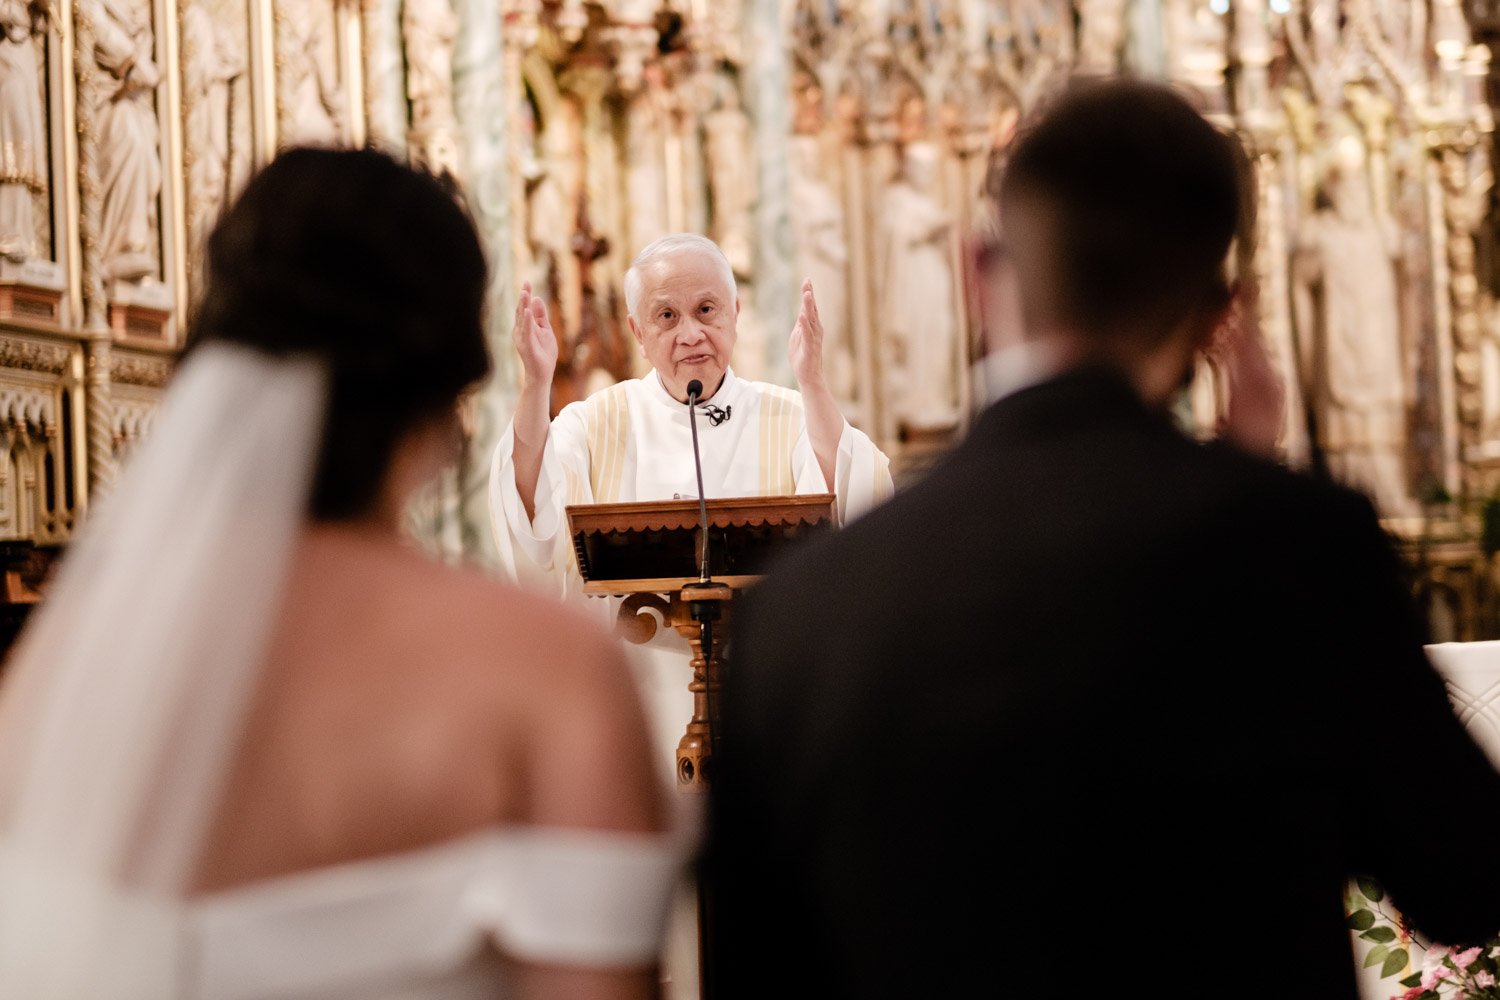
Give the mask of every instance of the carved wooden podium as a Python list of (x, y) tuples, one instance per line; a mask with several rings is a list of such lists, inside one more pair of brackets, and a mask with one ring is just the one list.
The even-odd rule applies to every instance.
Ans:
[[(635, 644), (647, 643), (658, 631), (657, 617), (688, 640), (692, 650), (690, 687), (695, 709), (677, 749), (676, 774), (680, 790), (705, 791), (711, 779), (719, 694), (734, 595), (759, 579), (771, 557), (785, 545), (835, 524), (835, 497), (830, 494), (708, 500), (710, 582), (700, 580), (701, 517), (697, 499), (571, 506), (567, 508), (569, 528), (586, 594), (602, 597), (623, 596), (616, 623), (622, 636)], [(705, 623), (710, 643), (705, 657)]]

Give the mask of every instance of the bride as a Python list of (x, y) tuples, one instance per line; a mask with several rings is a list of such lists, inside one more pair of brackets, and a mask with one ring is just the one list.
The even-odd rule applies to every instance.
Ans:
[(670, 834), (630, 676), (608, 637), (567, 611), (474, 574), (431, 563), (400, 539), (406, 499), (457, 455), (456, 399), (490, 369), (481, 322), (488, 275), (473, 226), (435, 181), (372, 151), (291, 150), (255, 177), (209, 239), (208, 285), (189, 349), (150, 437), (76, 543), (8, 667), (0, 694), (0, 996), (37, 1000), (182, 998), (633, 997), (655, 993), (653, 969), (683, 846)]

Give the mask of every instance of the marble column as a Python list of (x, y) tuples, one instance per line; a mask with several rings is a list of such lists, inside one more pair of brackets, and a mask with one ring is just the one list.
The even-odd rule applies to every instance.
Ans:
[(792, 378), (785, 344), (797, 314), (800, 277), (794, 270), (795, 251), (790, 221), (789, 140), (791, 132), (789, 37), (784, 28), (780, 0), (747, 0), (747, 14), (743, 21), (748, 36), (743, 51), (751, 54), (745, 77), (747, 106), (752, 122), (759, 190), (754, 219), (756, 243), (754, 299), (755, 316), (765, 332), (768, 355), (762, 368), (768, 381), (791, 386)]
[(1128, 16), (1128, 38), (1124, 56), (1125, 68), (1147, 78), (1164, 78), (1167, 73), (1167, 58), (1165, 48), (1165, 27), (1162, 8), (1162, 0), (1133, 0)]
[(464, 192), (488, 255), (492, 284), (486, 328), (495, 371), (468, 403), (469, 443), (460, 473), (459, 494), (462, 546), (466, 559), (494, 569), (499, 565), (490, 522), (487, 491), (490, 457), (511, 415), (516, 393), (516, 364), (508, 320), (514, 306), (508, 187), (507, 107), (501, 16), (493, 0), (454, 0), (460, 27), (453, 54), (454, 102), (465, 166)]
[(368, 136), (370, 144), (400, 158), (405, 158), (408, 121), (401, 28), (402, 0), (363, 0), (361, 7), (366, 66), (365, 95)]

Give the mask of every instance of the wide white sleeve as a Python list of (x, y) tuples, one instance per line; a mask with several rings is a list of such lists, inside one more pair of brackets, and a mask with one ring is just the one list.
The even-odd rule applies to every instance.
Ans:
[(492, 462), (489, 489), (490, 512), (497, 548), (506, 571), (519, 583), (563, 597), (568, 595), (577, 576), (571, 544), (567, 531), (565, 509), (570, 504), (593, 503), (585, 426), (579, 410), (570, 405), (551, 423), (537, 484), (533, 518), (528, 518), (517, 488), (513, 458), (514, 423), (509, 424), (500, 438)]
[(792, 457), (796, 493), (801, 494), (832, 492), (836, 495), (839, 524), (845, 524), (867, 512), (890, 497), (894, 490), (888, 457), (877, 448), (868, 436), (845, 421), (838, 444), (834, 477), (835, 481), (830, 491), (804, 426), (793, 448)]

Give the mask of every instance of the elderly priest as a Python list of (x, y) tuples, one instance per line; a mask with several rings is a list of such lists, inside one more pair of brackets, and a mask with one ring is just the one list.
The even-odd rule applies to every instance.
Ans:
[(513, 422), (501, 439), (491, 468), (490, 501), (497, 542), (507, 567), (523, 582), (540, 583), (561, 596), (577, 593), (581, 585), (564, 516), (566, 505), (697, 498), (697, 487), (687, 406), (689, 382), (697, 380), (704, 386), (698, 416), (704, 490), (709, 498), (822, 493), (836, 493), (840, 520), (846, 522), (888, 496), (893, 488), (887, 459), (866, 436), (846, 423), (822, 376), (822, 331), (810, 282), (803, 284), (801, 310), (788, 342), (789, 361), (802, 392), (737, 378), (731, 367), (739, 305), (732, 268), (718, 245), (701, 235), (680, 234), (663, 237), (641, 250), (623, 281), (631, 330), (653, 370), (645, 377), (616, 384), (566, 408), (549, 423), (550, 392), (559, 347), (542, 301), (525, 286), (516, 311), (514, 337), (525, 375)]

